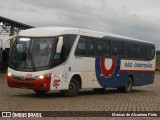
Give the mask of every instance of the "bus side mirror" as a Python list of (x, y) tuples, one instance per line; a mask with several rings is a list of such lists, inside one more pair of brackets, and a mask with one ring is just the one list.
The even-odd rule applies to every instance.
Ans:
[(63, 38), (64, 37), (60, 36), (58, 38), (57, 48), (56, 49), (56, 53), (61, 53), (63, 42)]

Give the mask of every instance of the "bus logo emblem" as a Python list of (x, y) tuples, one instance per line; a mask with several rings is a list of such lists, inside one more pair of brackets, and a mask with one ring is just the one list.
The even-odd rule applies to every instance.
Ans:
[(60, 79), (55, 79), (53, 85), (54, 87), (58, 87), (60, 84)]
[[(110, 62), (106, 62), (105, 64), (105, 58), (103, 58), (97, 57), (96, 60), (95, 64), (96, 76), (99, 83), (102, 87), (113, 86), (114, 86), (115, 82), (115, 77), (118, 73), (119, 74), (120, 69), (120, 65), (121, 61), (120, 59), (114, 59), (116, 58), (110, 59)], [(106, 65), (108, 65), (111, 67), (107, 69), (106, 66)]]
[(108, 70), (106, 69), (105, 64), (105, 58), (101, 58), (100, 60), (100, 64), (102, 75), (106, 78), (107, 78), (111, 77), (114, 73), (116, 66), (116, 59), (112, 59), (112, 61), (111, 68)]

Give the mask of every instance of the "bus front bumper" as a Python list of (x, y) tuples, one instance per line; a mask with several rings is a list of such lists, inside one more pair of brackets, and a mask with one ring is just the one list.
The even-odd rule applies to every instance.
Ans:
[(11, 76), (7, 76), (7, 78), (8, 86), (14, 88), (30, 89), (35, 90), (45, 91), (49, 91), (50, 89), (50, 87), (51, 77), (41, 79), (33, 80), (28, 80), (30, 81), (26, 80), (16, 80), (12, 77)]

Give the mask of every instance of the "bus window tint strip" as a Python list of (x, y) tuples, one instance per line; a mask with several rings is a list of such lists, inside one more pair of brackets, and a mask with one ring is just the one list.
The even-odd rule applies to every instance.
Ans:
[[(109, 38), (105, 39), (101, 38), (97, 38), (81, 36), (77, 45), (77, 47), (75, 53), (76, 56), (93, 57), (106, 57), (117, 58), (121, 58), (131, 60), (135, 60), (148, 61), (154, 59), (155, 53), (155, 48), (153, 45), (147, 44), (132, 42), (126, 40), (115, 38), (113, 39)], [(94, 53), (95, 50), (95, 55)]]

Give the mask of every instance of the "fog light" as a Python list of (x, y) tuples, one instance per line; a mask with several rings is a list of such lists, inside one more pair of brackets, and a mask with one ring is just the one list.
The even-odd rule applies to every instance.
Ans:
[(41, 89), (42, 88), (46, 87), (46, 84), (40, 84)]
[(8, 76), (11, 76), (13, 74), (9, 73), (8, 72)]

